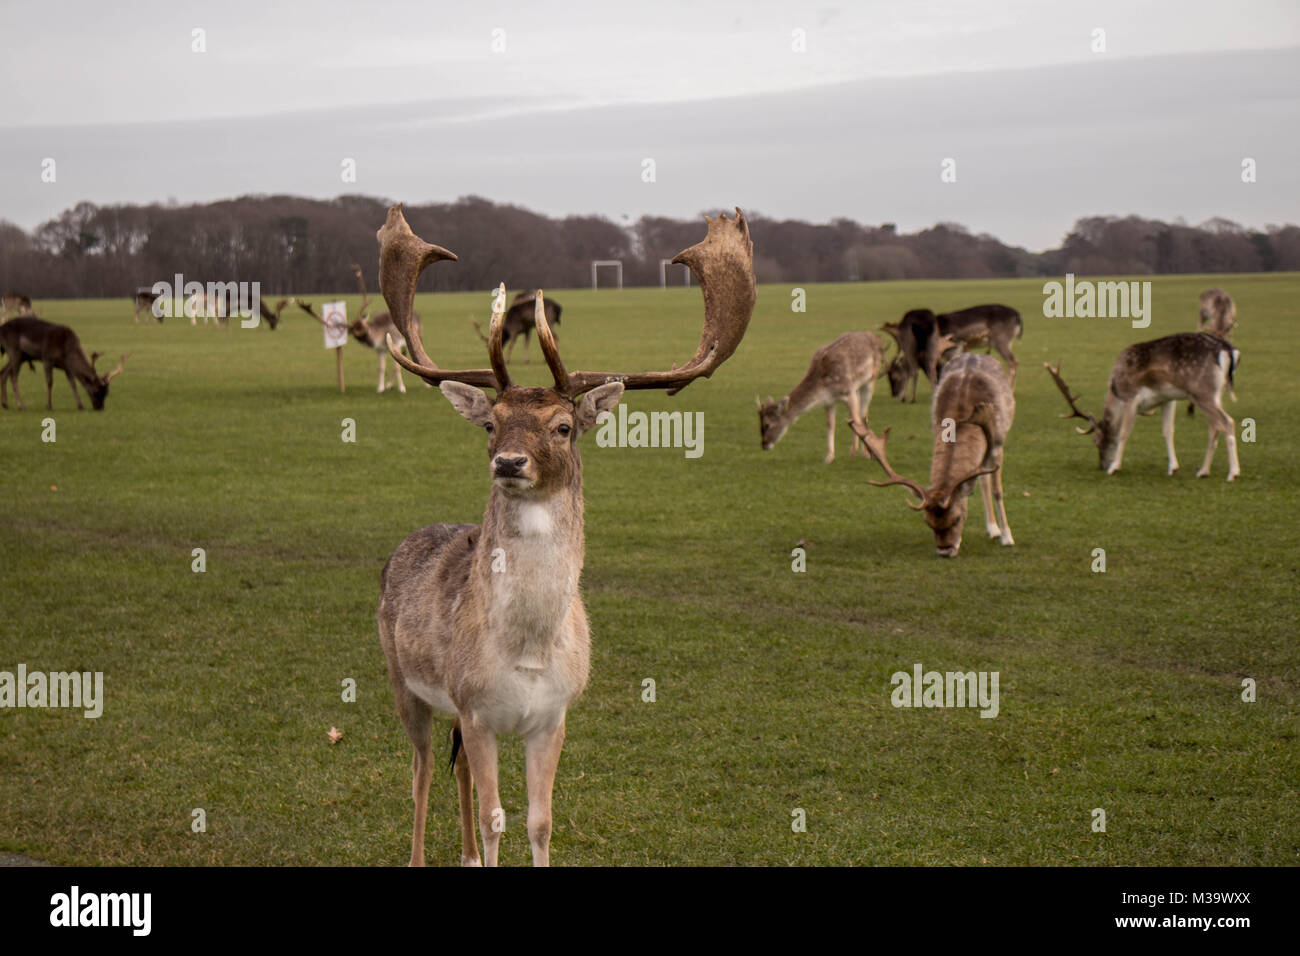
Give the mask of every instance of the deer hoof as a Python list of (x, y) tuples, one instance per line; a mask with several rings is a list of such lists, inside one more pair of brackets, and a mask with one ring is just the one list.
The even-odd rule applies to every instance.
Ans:
[(1208, 468), (1206, 469), (1202, 469), (1197, 472), (1196, 475), (1197, 478), (1203, 478), (1208, 477), (1210, 473)]

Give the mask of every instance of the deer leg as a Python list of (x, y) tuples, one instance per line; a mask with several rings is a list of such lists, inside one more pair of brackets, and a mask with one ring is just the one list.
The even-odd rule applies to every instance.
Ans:
[(828, 431), (827, 443), (828, 447), (827, 454), (824, 461), (827, 464), (833, 463), (835, 456), (834, 440), (835, 432), (835, 402), (833, 401), (826, 406)]
[(84, 410), (84, 407), (80, 399), (76, 384), (76, 380), (71, 372), (65, 370), (67, 378), (77, 404), (78, 410)]
[(9, 375), (12, 381), (16, 404), (19, 411), (25, 410), (25, 405), (19, 392), (18, 381), (18, 375), (21, 368), (21, 360), (12, 363)]
[(1209, 420), (1209, 434), (1206, 455), (1200, 470), (1196, 473), (1196, 477), (1208, 477), (1217, 446), (1220, 431), (1224, 434), (1228, 450), (1229, 466), (1227, 481), (1234, 481), (1240, 473), (1235, 437), (1235, 421), (1221, 409), (1207, 404), (1200, 404), (1201, 408)]
[(540, 732), (529, 738), (526, 744), (526, 772), (529, 803), (527, 825), (534, 866), (549, 866), (549, 845), (552, 828), (552, 796), (554, 781), (565, 736), (565, 724), (562, 719), (554, 730)]
[(461, 722), (462, 738), (469, 766), (470, 774), (479, 798), (479, 827), (483, 842), (483, 862), (485, 866), (493, 867), (497, 866), (500, 835), (505, 827), (505, 816), (500, 804), (498, 785), (498, 757), (496, 736), (493, 732), (462, 718)]
[(981, 475), (978, 479), (983, 501), (986, 519), (986, 531), (989, 538), (1001, 537), (1002, 530), (997, 521), (993, 495), (992, 480), (990, 474)]
[(1014, 546), (1014, 541), (1005, 510), (1005, 504), (1002, 483), (1001, 452), (999, 448), (998, 457), (998, 470), (988, 477), (992, 478), (994, 499), (998, 510), (998, 520), (1001, 526), (1002, 532), (1000, 540), (1003, 546)]
[(1136, 404), (1131, 403), (1124, 408), (1120, 423), (1116, 449), (1114, 460), (1107, 470), (1107, 474), (1113, 474), (1120, 470), (1124, 449), (1136, 419)]
[(1173, 476), (1179, 469), (1174, 443), (1175, 419), (1177, 407), (1177, 403), (1172, 401), (1165, 404), (1163, 413), (1162, 432), (1166, 444), (1168, 456), (1168, 475)]
[(1018, 366), (1018, 363), (1008, 344), (998, 343), (996, 347), (999, 353), (1005, 361), (1008, 367), (1008, 375), (1010, 383), (1013, 389), (1015, 383)]
[(424, 702), (402, 687), (398, 694), (399, 713), (413, 747), (412, 786), (412, 797), (415, 805), (411, 852), (409, 866), (422, 868), (425, 864), (425, 834), (428, 795), (432, 773), (431, 748), (432, 711)]
[(382, 393), (385, 389), (386, 357), (384, 351), (378, 351), (379, 371), (379, 380), (377, 389), (377, 393)]
[(909, 365), (909, 369), (910, 377), (909, 381), (910, 387), (910, 402), (915, 404), (917, 384), (919, 377), (919, 368), (914, 365)]
[[(462, 842), (461, 866), (481, 866), (474, 824), (472, 780), (465, 748), (461, 746), (456, 756), (454, 766), (457, 783), (459, 812)], [(460, 731), (459, 719), (453, 728), (452, 734), (453, 742)]]
[(400, 393), (405, 394), (406, 391), (401, 372), (401, 367), (394, 359), (393, 361), (394, 371), (396, 376), (399, 390)]
[[(851, 388), (845, 398), (849, 409), (851, 420), (859, 424), (864, 424), (862, 419), (860, 398), (857, 389)], [(860, 440), (855, 430), (853, 438), (850, 457), (857, 455), (859, 451)]]

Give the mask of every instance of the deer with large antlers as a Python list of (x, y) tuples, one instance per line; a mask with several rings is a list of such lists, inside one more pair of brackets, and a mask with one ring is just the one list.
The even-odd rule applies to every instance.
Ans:
[(551, 794), (564, 737), (566, 711), (588, 682), (590, 637), (579, 585), (584, 556), (582, 463), (576, 442), (631, 389), (665, 389), (671, 396), (699, 377), (708, 377), (733, 353), (746, 331), (756, 300), (752, 247), (744, 214), (708, 220), (707, 237), (673, 259), (691, 268), (703, 290), (705, 316), (701, 340), (693, 358), (679, 369), (640, 373), (569, 372), (562, 363), (539, 291), (535, 306), (536, 330), (555, 385), (541, 388), (519, 387), (512, 382), (503, 354), (504, 284), (499, 290), (488, 341), (490, 369), (442, 370), (430, 358), (410, 317), (417, 281), (427, 264), (457, 256), (414, 235), (397, 204), (380, 230), (380, 289), (412, 356), (407, 360), (390, 339), (389, 349), (398, 364), (439, 388), (461, 416), (487, 433), (491, 491), (481, 525), (433, 524), (414, 532), (394, 551), (383, 572), (377, 622), (399, 713), (414, 750), (413, 787), (415, 811), (410, 864), (423, 865), (433, 715), (436, 710), (453, 716), (452, 763), (458, 786), (462, 865), (479, 865), (472, 791), (477, 790), (484, 863), (495, 866), (504, 818), (498, 792), (497, 735), (515, 732), (525, 739), (528, 800), (527, 827), (534, 865), (548, 865), (552, 825)]
[(997, 360), (988, 355), (962, 354), (946, 365), (932, 400), (932, 427), (934, 438), (929, 487), (897, 474), (889, 464), (885, 449), (889, 428), (880, 437), (852, 420), (850, 426), (885, 472), (888, 480), (868, 482), (877, 488), (901, 484), (919, 500), (912, 508), (922, 512), (933, 533), (939, 557), (956, 557), (960, 549), (968, 499), (978, 478), (984, 502), (987, 534), (1005, 546), (1015, 545), (1006, 515), (1002, 484), (1003, 447), (1014, 418), (1015, 402), (1010, 383)]
[(1083, 419), (1089, 426), (1075, 428), (1081, 435), (1093, 434), (1101, 468), (1111, 475), (1120, 470), (1124, 448), (1137, 416), (1164, 405), (1163, 431), (1168, 453), (1168, 475), (1172, 475), (1180, 469), (1174, 447), (1175, 401), (1187, 398), (1209, 418), (1209, 439), (1204, 461), (1196, 477), (1208, 477), (1220, 434), (1225, 437), (1229, 462), (1227, 481), (1234, 481), (1240, 474), (1233, 420), (1220, 405), (1225, 387), (1231, 391), (1240, 352), (1224, 339), (1207, 333), (1182, 333), (1130, 346), (1121, 352), (1113, 366), (1101, 420), (1081, 410), (1060, 374), (1060, 360), (1055, 368), (1044, 362), (1044, 366), (1071, 407), (1071, 412), (1061, 417)]
[(123, 355), (116, 368), (105, 375), (100, 375), (93, 365), (101, 353), (93, 353), (88, 360), (77, 336), (71, 328), (32, 317), (19, 317), (0, 325), (0, 354), (8, 354), (8, 365), (0, 373), (0, 407), (8, 408), (5, 382), (11, 380), (19, 411), (25, 408), (18, 387), (18, 372), (22, 362), (42, 361), (47, 388), (46, 410), (52, 410), (53, 371), (57, 368), (65, 371), (79, 411), (84, 409), (77, 387), (78, 381), (85, 390), (95, 410), (102, 410), (111, 380), (122, 371), (129, 353)]
[[(826, 408), (828, 426), (826, 464), (832, 463), (835, 456), (835, 408), (837, 402), (845, 402), (854, 421), (865, 422), (877, 376), (882, 374), (886, 349), (880, 337), (870, 331), (848, 332), (815, 352), (805, 376), (788, 394), (778, 401), (769, 396), (766, 403), (756, 396), (760, 423), (761, 448), (771, 450), (793, 422), (814, 407), (822, 406)], [(854, 435), (852, 453), (857, 454), (859, 439)]]

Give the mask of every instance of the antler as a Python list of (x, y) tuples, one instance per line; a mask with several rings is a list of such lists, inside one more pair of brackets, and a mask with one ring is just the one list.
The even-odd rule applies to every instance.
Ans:
[[(893, 485), (902, 485), (912, 492), (922, 502), (926, 501), (926, 489), (915, 481), (898, 475), (888, 463), (884, 449), (891, 429), (887, 428), (879, 438), (866, 426), (850, 420), (848, 424), (855, 434), (861, 439), (872, 458), (878, 462), (889, 478), (883, 482), (871, 481), (867, 483), (877, 487), (885, 487)], [(921, 510), (924, 504), (914, 505), (909, 500), (908, 505), (915, 510)]]
[(1069, 387), (1060, 376), (1061, 359), (1054, 370), (1049, 363), (1044, 362), (1044, 367), (1049, 373), (1064, 396), (1072, 409), (1072, 413), (1058, 416), (1065, 419), (1077, 417), (1090, 422), (1088, 429), (1076, 427), (1076, 431), (1082, 435), (1091, 434), (1098, 426), (1098, 422), (1095, 417), (1081, 411), (1076, 404), (1078, 396), (1071, 396)]
[[(566, 372), (546, 316), (543, 291), (538, 290), (535, 299), (535, 323), (542, 349), (555, 381), (555, 390), (572, 399), (606, 382), (621, 381), (626, 389), (667, 389), (670, 396), (700, 377), (708, 377), (733, 354), (748, 327), (756, 297), (752, 243), (743, 213), (737, 207), (735, 219), (705, 217), (709, 227), (705, 239), (675, 256), (673, 262), (688, 265), (704, 292), (705, 316), (701, 339), (693, 358), (683, 367), (659, 372), (623, 373)], [(498, 290), (488, 341), (491, 369), (442, 371), (429, 358), (418, 335), (408, 324), (418, 276), (426, 265), (444, 258), (456, 259), (455, 255), (414, 235), (397, 204), (389, 209), (387, 221), (377, 234), (380, 244), (380, 286), (394, 321), (412, 350), (413, 362), (400, 355), (389, 338), (388, 349), (400, 365), (431, 384), (452, 380), (501, 392), (512, 386), (502, 353), (505, 306), (504, 283)]]
[(354, 263), (350, 267), (356, 276), (359, 284), (362, 298), (358, 313), (358, 319), (362, 321), (366, 319), (369, 306), (369, 302), (366, 289), (362, 267), (358, 264)]
[(941, 359), (946, 352), (951, 349), (960, 345), (960, 341), (948, 333), (940, 333), (936, 332), (933, 347), (936, 360)]
[[(104, 383), (107, 385), (114, 377), (122, 372), (126, 360), (133, 353), (129, 352), (123, 354), (117, 366), (104, 377)], [(92, 369), (93, 371), (94, 359), (92, 358)], [(99, 353), (95, 353), (96, 358)]]
[(402, 212), (402, 203), (389, 207), (385, 224), (377, 232), (380, 249), (380, 290), (389, 308), (391, 318), (411, 351), (412, 359), (407, 359), (396, 347), (391, 335), (387, 336), (387, 349), (399, 365), (434, 386), (446, 381), (457, 381), (478, 387), (492, 387), (500, 393), (512, 385), (500, 354), (504, 312), (504, 286), (498, 289), (490, 334), (489, 350), (493, 365), (492, 369), (452, 370), (439, 369), (426, 352), (419, 331), (411, 320), (417, 283), (422, 270), (432, 263), (443, 259), (458, 260), (455, 254), (439, 246), (425, 242), (413, 233)]
[(324, 326), (324, 319), (316, 313), (311, 303), (303, 300), (297, 299), (295, 296), (291, 301), (307, 314), (319, 322)]
[(743, 212), (737, 207), (735, 219), (730, 219), (724, 214), (715, 219), (707, 217), (708, 229), (705, 239), (676, 255), (671, 262), (688, 266), (703, 290), (705, 317), (700, 342), (694, 355), (686, 365), (666, 371), (633, 373), (567, 372), (560, 358), (554, 337), (545, 318), (542, 292), (538, 290), (535, 308), (536, 326), (543, 351), (556, 382), (555, 389), (572, 398), (607, 382), (621, 381), (626, 389), (666, 389), (671, 396), (699, 377), (708, 377), (734, 353), (745, 333), (752, 314), (756, 298), (752, 242)]

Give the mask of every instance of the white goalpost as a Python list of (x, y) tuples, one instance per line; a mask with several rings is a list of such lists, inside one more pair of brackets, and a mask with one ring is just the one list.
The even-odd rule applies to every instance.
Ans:
[(621, 260), (593, 260), (591, 268), (592, 284), (593, 291), (598, 288), (598, 269), (601, 267), (613, 267), (616, 271), (617, 288), (621, 290), (623, 286), (623, 265)]
[[(667, 270), (669, 266), (673, 264), (671, 259), (659, 259), (660, 284), (662, 289), (667, 287)], [(691, 273), (689, 268), (683, 264), (679, 264), (684, 271), (684, 285), (688, 287), (690, 286)]]

